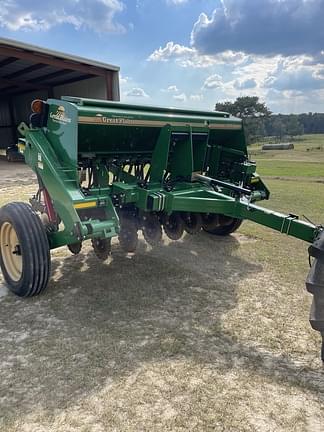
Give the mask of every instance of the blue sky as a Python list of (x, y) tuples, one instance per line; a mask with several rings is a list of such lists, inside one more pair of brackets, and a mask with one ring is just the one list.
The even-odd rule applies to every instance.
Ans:
[(212, 109), (217, 101), (232, 100), (239, 96), (257, 95), (275, 112), (324, 112), (324, 0), (60, 0), (52, 1), (42, 0), (0, 0), (0, 36), (14, 39), (118, 65), (121, 67), (121, 99), (126, 102)]

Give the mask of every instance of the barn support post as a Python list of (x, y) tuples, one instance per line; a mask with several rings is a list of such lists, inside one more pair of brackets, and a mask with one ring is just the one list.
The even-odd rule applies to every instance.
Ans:
[(10, 123), (12, 138), (12, 143), (10, 143), (11, 145), (16, 143), (18, 140), (18, 136), (17, 131), (14, 111), (14, 107), (12, 98), (11, 96), (8, 100), (8, 107), (10, 119)]

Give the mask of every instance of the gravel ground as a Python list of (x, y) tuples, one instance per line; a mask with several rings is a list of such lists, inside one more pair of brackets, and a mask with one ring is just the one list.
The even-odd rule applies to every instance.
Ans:
[[(0, 274), (0, 428), (2, 432), (93, 431), (302, 431), (324, 432), (324, 374), (318, 354), (319, 336), (307, 324), (310, 297), (305, 293), (302, 276), (307, 269), (306, 265), (286, 280), (272, 263), (270, 251), (276, 251), (277, 237), (266, 239), (260, 234), (251, 236), (248, 228), (227, 238), (218, 239), (203, 233), (196, 236), (185, 236), (180, 242), (171, 242), (164, 237), (162, 246), (152, 250), (141, 237), (137, 254), (124, 254), (114, 239), (112, 249), (112, 257), (105, 263), (98, 262), (87, 243), (79, 256), (71, 256), (65, 247), (52, 252), (52, 277), (47, 291), (40, 297), (22, 300), (9, 293)], [(33, 178), (26, 166), (20, 165), (13, 177), (13, 165), (0, 164), (0, 174), (3, 180), (0, 192), (0, 204), (15, 199), (25, 199), (34, 191)], [(290, 249), (301, 243), (285, 241)]]

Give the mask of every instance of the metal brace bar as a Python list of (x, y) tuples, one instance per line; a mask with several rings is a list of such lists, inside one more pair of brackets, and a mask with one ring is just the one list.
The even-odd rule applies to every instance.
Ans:
[[(292, 221), (295, 220), (299, 219), (299, 216), (297, 215), (290, 214), (285, 218), (283, 219), (281, 227), (280, 232), (289, 235), (289, 233)], [(288, 230), (284, 231), (284, 228), (286, 220), (288, 221), (288, 224), (287, 229)]]

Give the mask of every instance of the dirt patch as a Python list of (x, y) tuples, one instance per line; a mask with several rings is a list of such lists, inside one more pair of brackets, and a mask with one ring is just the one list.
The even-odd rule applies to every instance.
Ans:
[[(79, 256), (71, 256), (65, 247), (52, 252), (52, 277), (47, 291), (40, 297), (22, 300), (9, 293), (0, 274), (0, 428), (4, 432), (91, 431), (305, 431), (318, 432), (324, 429), (324, 373), (319, 360), (319, 336), (308, 327), (307, 315), (310, 299), (303, 291), (303, 281), (298, 272), (286, 280), (278, 275), (262, 245), (263, 239), (246, 232), (220, 239), (203, 233), (196, 236), (185, 236), (180, 242), (172, 242), (164, 237), (162, 246), (151, 250), (141, 237), (137, 254), (124, 255), (117, 241), (113, 241), (111, 258), (105, 263), (98, 261), (87, 242)], [(3, 203), (20, 194), (25, 198), (34, 191), (34, 184), (26, 185), (17, 193), (17, 184), (5, 187), (1, 192)], [(280, 255), (275, 238), (271, 247)]]
[(8, 162), (0, 157), (0, 176), (2, 188), (5, 188), (18, 185), (24, 185), (36, 182), (36, 177), (32, 170), (27, 165), (22, 162)]

